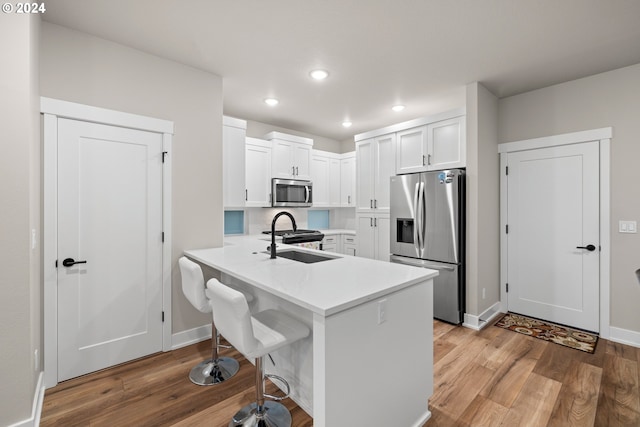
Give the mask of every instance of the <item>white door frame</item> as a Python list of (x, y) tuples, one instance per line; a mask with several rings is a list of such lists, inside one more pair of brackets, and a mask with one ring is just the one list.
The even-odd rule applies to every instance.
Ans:
[[(507, 177), (505, 172), (507, 164), (507, 154), (513, 152), (565, 145), (593, 141), (599, 141), (600, 165), (600, 298), (599, 304), (600, 314), (600, 336), (606, 339), (610, 337), (610, 200), (610, 146), (612, 135), (612, 127), (603, 128), (544, 137), (499, 144), (498, 149), (500, 156), (500, 219), (501, 229), (505, 230), (507, 222)], [(508, 250), (506, 233), (501, 230), (500, 246), (500, 283), (501, 311), (506, 312), (508, 308), (506, 291)]]
[(41, 97), (41, 112), (44, 116), (43, 153), (43, 263), (44, 289), (43, 293), (44, 303), (44, 380), (46, 389), (58, 384), (57, 305), (57, 271), (56, 266), (58, 237), (57, 232), (57, 170), (58, 132), (57, 128), (58, 118), (65, 118), (159, 133), (163, 135), (163, 151), (168, 154), (164, 157), (163, 180), (163, 222), (164, 240), (162, 260), (162, 285), (164, 321), (163, 326), (163, 351), (170, 351), (172, 347), (171, 336), (172, 313), (171, 308), (171, 153), (174, 122), (48, 98)]

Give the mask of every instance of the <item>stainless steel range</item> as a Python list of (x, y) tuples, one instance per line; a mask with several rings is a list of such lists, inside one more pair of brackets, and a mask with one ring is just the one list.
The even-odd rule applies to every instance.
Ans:
[[(324, 234), (316, 230), (296, 229), (298, 230), (276, 230), (275, 235), (282, 238), (282, 243), (286, 244), (302, 246), (314, 249), (320, 249), (320, 243), (324, 238)], [(272, 231), (264, 231), (261, 233), (270, 235)]]

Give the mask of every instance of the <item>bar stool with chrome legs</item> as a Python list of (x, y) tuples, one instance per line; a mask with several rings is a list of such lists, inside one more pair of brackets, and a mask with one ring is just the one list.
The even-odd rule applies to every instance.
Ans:
[(251, 315), (247, 301), (243, 294), (222, 284), (214, 278), (207, 282), (206, 293), (211, 303), (215, 322), (224, 337), (239, 351), (247, 358), (254, 358), (256, 367), (256, 401), (242, 408), (229, 423), (229, 427), (250, 426), (291, 427), (291, 415), (284, 405), (274, 401), (265, 401), (265, 396), (279, 400), (288, 397), (289, 386), (287, 382), (280, 377), (269, 375), (283, 382), (287, 389), (286, 396), (282, 397), (269, 396), (264, 393), (264, 381), (263, 358), (269, 353), (277, 349), (290, 344), (309, 335), (309, 328), (299, 321), (279, 311), (270, 309)]
[[(238, 372), (239, 368), (239, 364), (235, 359), (228, 357), (218, 357), (219, 337), (215, 323), (212, 316), (211, 330), (212, 328), (212, 357), (200, 363), (191, 370), (189, 377), (194, 384), (201, 385), (213, 385), (221, 383), (230, 378)], [(203, 273), (201, 267), (196, 263), (184, 257), (180, 257), (179, 263), (182, 279), (182, 287), (184, 295), (195, 308), (201, 312), (206, 313), (211, 313), (212, 309), (208, 298), (205, 292), (205, 283)]]

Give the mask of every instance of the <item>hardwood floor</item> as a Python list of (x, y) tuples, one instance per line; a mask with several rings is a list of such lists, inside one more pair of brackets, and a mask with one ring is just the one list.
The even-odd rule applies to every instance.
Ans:
[[(591, 355), (492, 326), (488, 326), (479, 332), (434, 321), (434, 394), (428, 403), (433, 415), (424, 427), (460, 426), (640, 426), (640, 349), (603, 340), (598, 343), (595, 354)], [(218, 386), (204, 387), (193, 385), (188, 378), (189, 370), (210, 354), (208, 341), (170, 352), (160, 354), (64, 382), (46, 392), (40, 426), (163, 426), (192, 427), (201, 426), (226, 427), (231, 417), (240, 407), (254, 399), (254, 367), (234, 350), (223, 350), (221, 354), (236, 357), (241, 363), (240, 372), (229, 382)], [(289, 399), (283, 403), (291, 410), (294, 427), (313, 426), (312, 419)], [(404, 427), (400, 426), (372, 426), (377, 427)]]

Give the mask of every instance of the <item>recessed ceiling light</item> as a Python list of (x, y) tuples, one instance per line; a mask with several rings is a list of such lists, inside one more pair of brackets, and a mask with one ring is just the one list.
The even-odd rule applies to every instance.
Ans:
[(328, 77), (329, 73), (326, 70), (318, 69), (310, 72), (310, 75), (313, 79), (318, 80), (323, 80)]
[(343, 127), (347, 128), (351, 126), (352, 124), (352, 122), (348, 121), (344, 121), (342, 124)]
[(392, 110), (396, 112), (400, 112), (400, 111), (404, 110), (405, 106), (403, 105), (394, 105), (392, 108)]
[(264, 99), (264, 101), (267, 105), (272, 106), (274, 106), (278, 104), (279, 102), (277, 99), (273, 98), (268, 98)]

